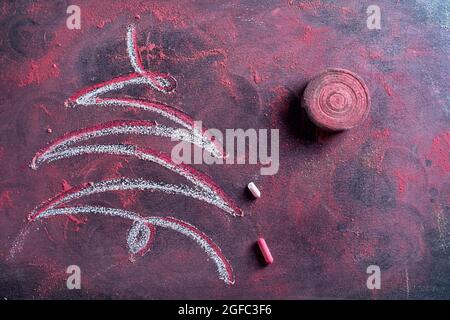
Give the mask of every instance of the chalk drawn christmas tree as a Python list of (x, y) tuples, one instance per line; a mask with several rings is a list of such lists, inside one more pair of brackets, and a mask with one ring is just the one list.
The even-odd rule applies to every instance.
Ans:
[(135, 85), (145, 85), (163, 93), (168, 93), (176, 89), (176, 80), (169, 74), (145, 71), (137, 44), (135, 27), (131, 24), (127, 29), (127, 51), (134, 73), (83, 89), (65, 102), (68, 107), (101, 107), (107, 109), (113, 107), (133, 108), (156, 113), (179, 125), (180, 129), (159, 124), (153, 121), (141, 120), (118, 120), (99, 124), (64, 134), (37, 153), (32, 160), (30, 167), (35, 170), (47, 163), (76, 156), (92, 154), (104, 154), (128, 156), (155, 163), (185, 178), (192, 186), (181, 184), (170, 184), (151, 180), (125, 178), (86, 183), (56, 195), (35, 208), (28, 216), (30, 223), (41, 219), (64, 215), (100, 215), (123, 218), (131, 221), (132, 225), (128, 233), (127, 242), (130, 254), (143, 256), (149, 249), (158, 227), (166, 228), (180, 233), (196, 242), (215, 263), (219, 276), (226, 284), (234, 284), (234, 277), (232, 267), (217, 245), (209, 237), (189, 223), (173, 217), (143, 216), (135, 212), (107, 207), (85, 205), (81, 206), (68, 206), (69, 202), (94, 194), (121, 190), (157, 191), (165, 193), (181, 195), (202, 201), (217, 207), (234, 216), (242, 216), (242, 212), (233, 200), (209, 177), (190, 166), (173, 162), (169, 155), (148, 148), (130, 144), (92, 144), (77, 146), (80, 142), (90, 141), (98, 137), (116, 135), (144, 135), (178, 139), (197, 146), (207, 151), (214, 157), (224, 157), (223, 152), (213, 139), (205, 134), (204, 130), (194, 125), (194, 120), (188, 115), (168, 105), (135, 99), (102, 97), (104, 94)]

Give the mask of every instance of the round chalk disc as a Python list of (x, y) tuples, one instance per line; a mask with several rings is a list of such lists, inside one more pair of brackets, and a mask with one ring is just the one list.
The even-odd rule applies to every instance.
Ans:
[(318, 126), (324, 129), (332, 131), (338, 131), (352, 128), (364, 121), (368, 114), (370, 109), (370, 98), (368, 89), (362, 79), (352, 72), (344, 69), (329, 69), (309, 82), (303, 95), (302, 104), (306, 110), (311, 120)]

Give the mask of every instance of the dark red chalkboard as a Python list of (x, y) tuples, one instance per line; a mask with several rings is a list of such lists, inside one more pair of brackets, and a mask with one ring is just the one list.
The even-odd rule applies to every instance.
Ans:
[[(33, 298), (136, 298), (159, 299), (190, 298), (294, 299), (299, 298), (450, 298), (450, 198), (448, 62), (448, 21), (444, 8), (447, 1), (376, 1), (382, 13), (381, 30), (367, 28), (367, 4), (360, 1), (160, 1), (76, 1), (81, 10), (81, 30), (68, 30), (65, 1), (31, 1), (3, 2), (0, 8), (0, 243), (0, 298)], [(212, 205), (185, 196), (143, 191), (120, 191), (95, 194), (74, 203), (129, 210), (145, 216), (172, 217), (191, 223), (214, 241), (232, 266), (235, 283), (231, 286), (219, 279), (213, 262), (198, 245), (179, 233), (157, 227), (149, 250), (144, 256), (130, 257), (126, 241), (131, 222), (120, 218), (86, 215), (59, 216), (32, 223), (27, 218), (34, 208), (59, 192), (90, 182), (123, 178), (153, 180), (176, 184), (186, 180), (155, 164), (126, 156), (95, 154), (63, 159), (33, 171), (29, 166), (37, 151), (67, 132), (114, 120), (146, 120), (166, 124), (168, 119), (151, 113), (123, 108), (70, 108), (65, 101), (81, 90), (135, 72), (127, 54), (126, 31), (129, 24), (136, 25), (136, 41), (144, 70), (171, 76), (178, 82), (175, 91), (169, 94), (141, 86), (123, 89), (122, 97), (164, 103), (211, 128), (280, 129), (280, 166), (277, 175), (260, 176), (260, 165), (191, 165), (211, 178), (245, 214), (235, 217)], [(371, 94), (371, 113), (359, 127), (340, 133), (325, 132), (313, 125), (301, 107), (301, 95), (308, 81), (329, 67), (353, 70), (364, 80)], [(170, 140), (156, 137), (128, 135), (98, 138), (97, 143), (134, 144), (169, 153), (174, 144)], [(383, 273), (381, 290), (367, 289), (367, 266), (378, 265)], [(81, 290), (67, 290), (67, 266), (79, 265), (82, 275)], [(263, 265), (255, 240), (264, 237), (275, 260), (269, 267)], [(251, 180), (260, 188), (263, 197), (254, 201), (245, 189)]]

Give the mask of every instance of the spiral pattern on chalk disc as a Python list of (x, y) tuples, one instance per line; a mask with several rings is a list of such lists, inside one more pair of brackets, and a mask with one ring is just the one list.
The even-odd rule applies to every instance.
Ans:
[(303, 96), (303, 105), (312, 121), (321, 128), (334, 131), (350, 129), (361, 123), (368, 115), (370, 108), (370, 98), (368, 89), (363, 81), (355, 74), (347, 70), (341, 69), (329, 69), (308, 83)]

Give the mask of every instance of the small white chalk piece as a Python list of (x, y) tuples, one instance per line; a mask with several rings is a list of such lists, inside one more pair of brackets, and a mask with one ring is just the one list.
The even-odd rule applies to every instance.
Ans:
[(260, 198), (261, 196), (261, 194), (259, 190), (253, 182), (250, 182), (247, 187), (255, 198)]

